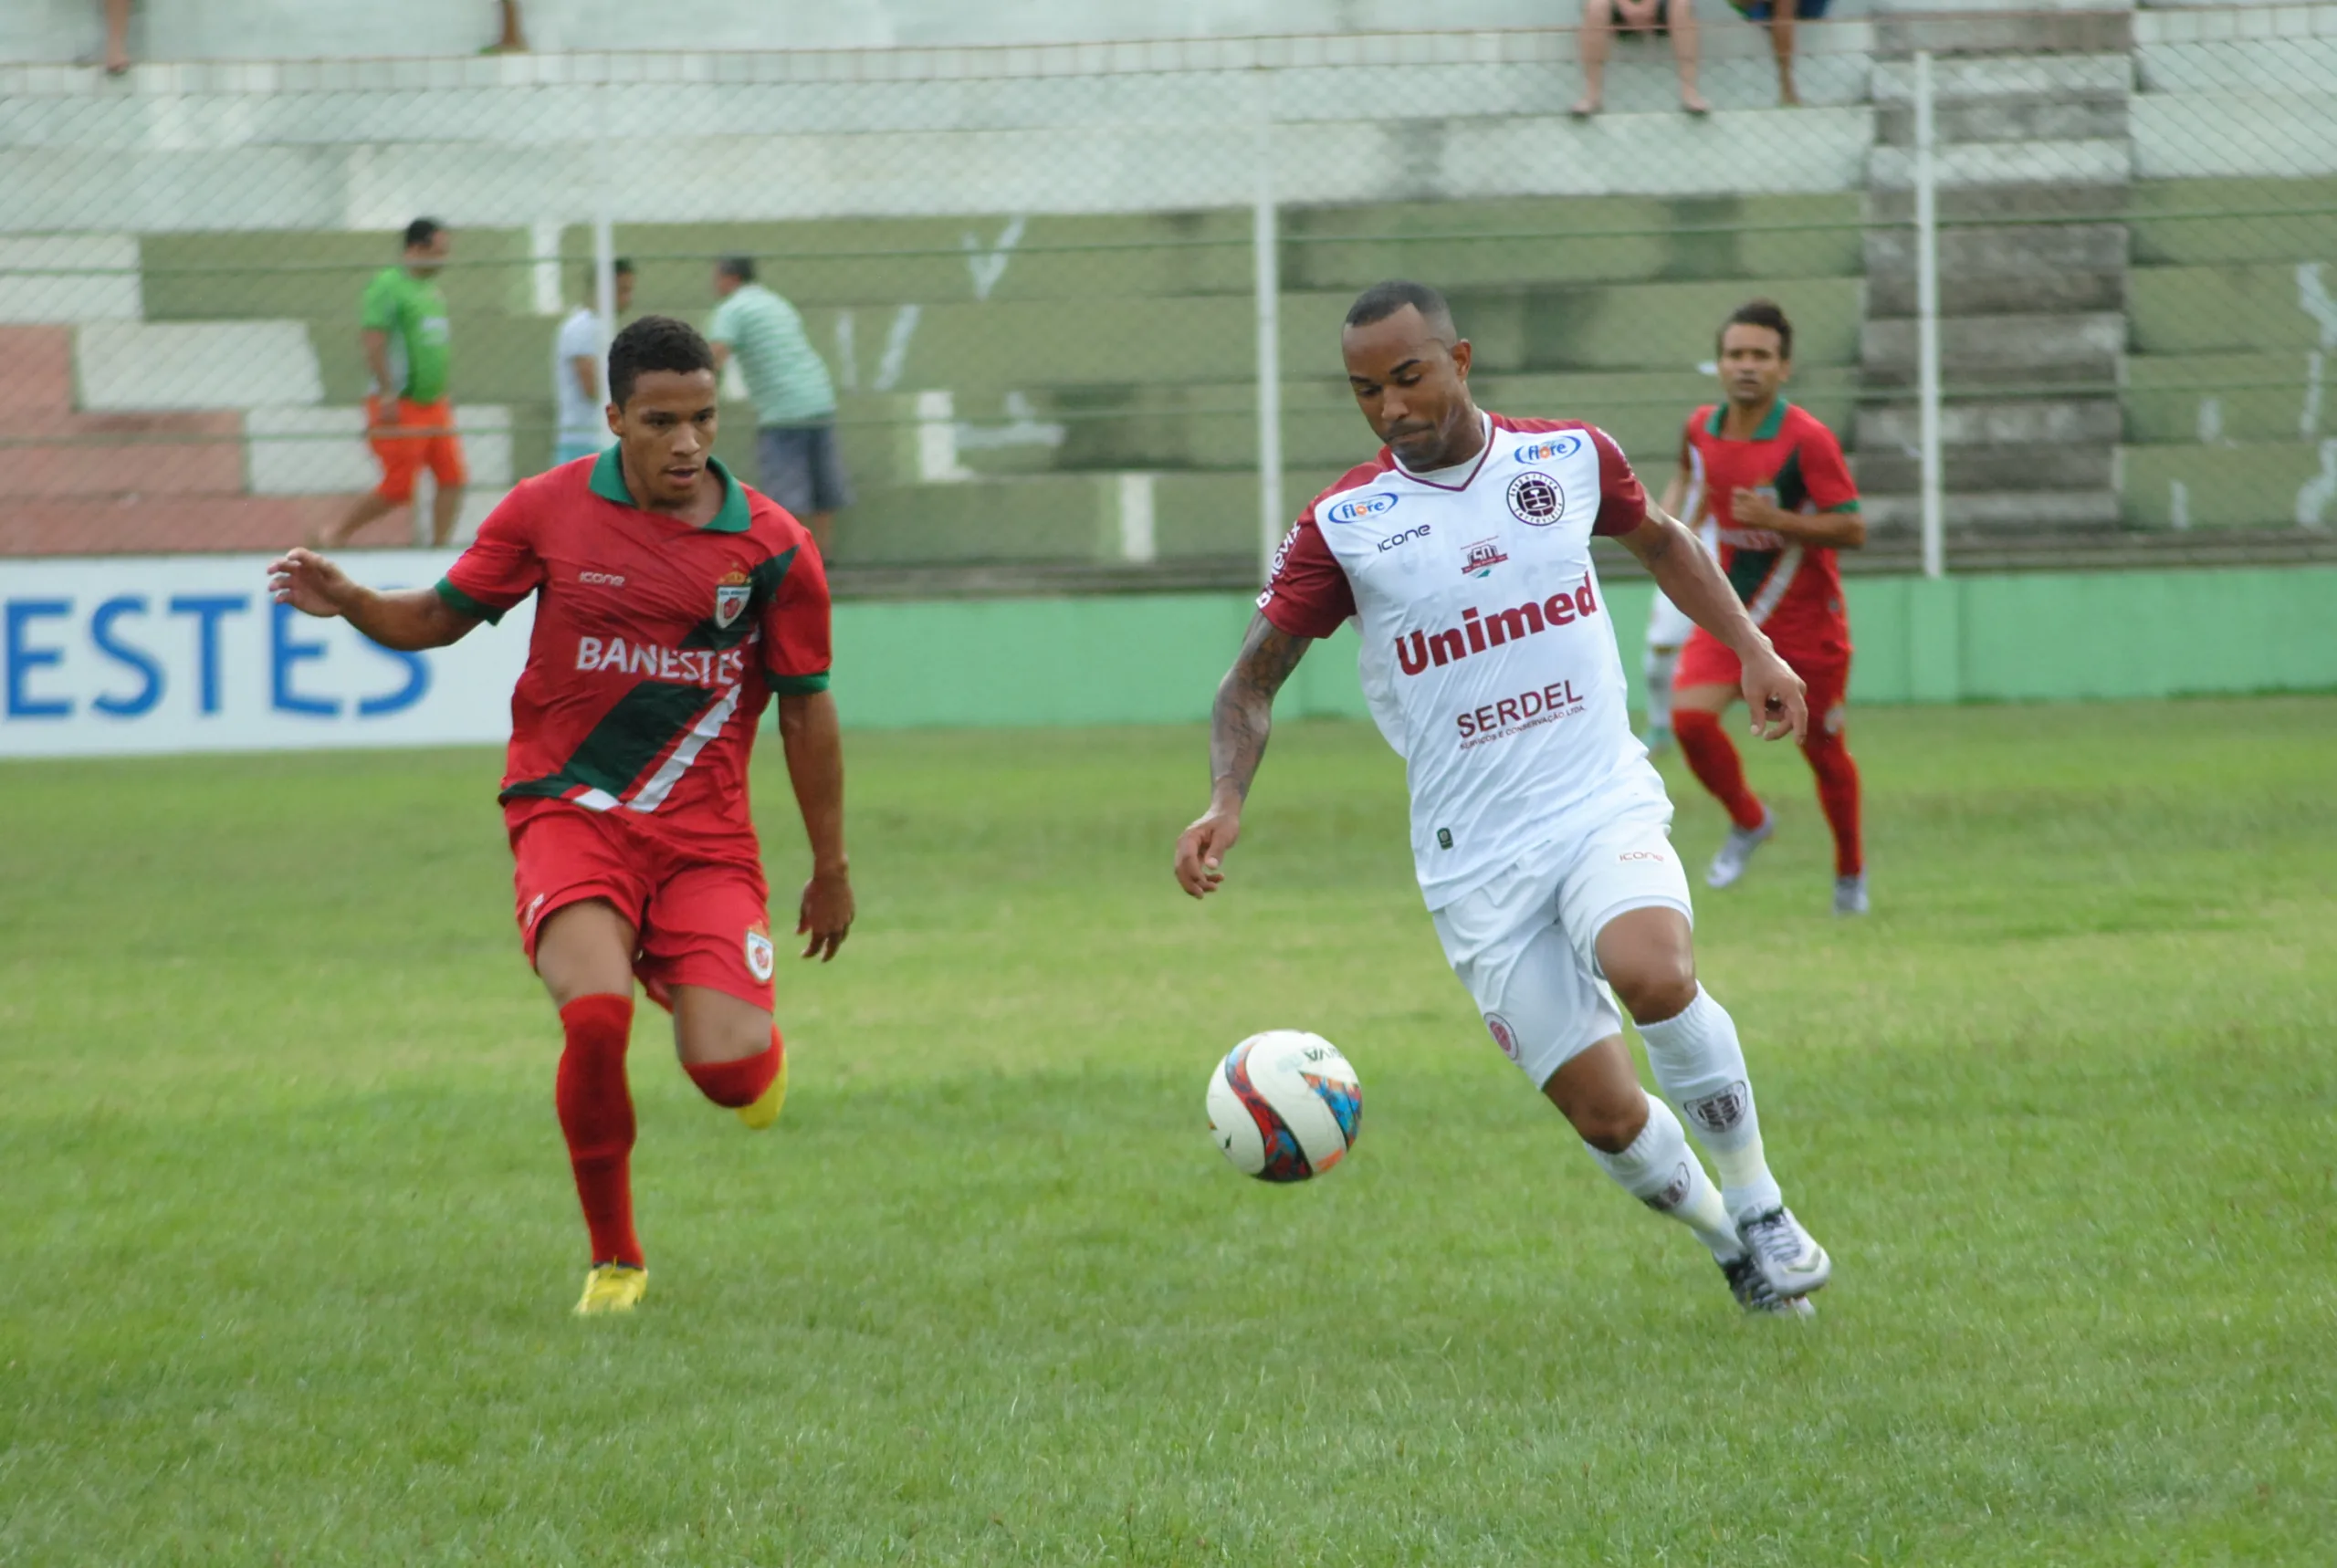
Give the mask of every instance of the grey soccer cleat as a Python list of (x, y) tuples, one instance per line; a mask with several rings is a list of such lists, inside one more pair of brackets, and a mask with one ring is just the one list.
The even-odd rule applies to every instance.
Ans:
[(1746, 1312), (1783, 1315), (1807, 1319), (1816, 1316), (1814, 1306), (1803, 1296), (1784, 1296), (1772, 1290), (1760, 1272), (1750, 1253), (1719, 1263), (1734, 1298)]
[(1710, 863), (1705, 875), (1707, 885), (1714, 889), (1724, 889), (1734, 884), (1745, 873), (1752, 854), (1774, 831), (1776, 821), (1774, 811), (1765, 808), (1763, 820), (1757, 827), (1749, 830), (1733, 827)]
[(1838, 877), (1835, 882), (1833, 909), (1838, 916), (1863, 915), (1869, 913), (1869, 898), (1865, 874), (1861, 873), (1850, 876)]
[(1737, 1221), (1737, 1230), (1755, 1268), (1770, 1290), (1783, 1297), (1802, 1296), (1826, 1286), (1830, 1277), (1830, 1258), (1787, 1209), (1782, 1207)]

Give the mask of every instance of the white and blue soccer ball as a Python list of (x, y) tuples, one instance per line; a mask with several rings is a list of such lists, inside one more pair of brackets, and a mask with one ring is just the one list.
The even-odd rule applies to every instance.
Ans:
[(1211, 1073), (1206, 1100), (1212, 1137), (1225, 1156), (1244, 1175), (1277, 1183), (1303, 1181), (1330, 1169), (1345, 1156), (1359, 1134), (1363, 1095), (1357, 1072), (1338, 1049), (1317, 1034), (1278, 1029), (1253, 1035), (1234, 1047)]

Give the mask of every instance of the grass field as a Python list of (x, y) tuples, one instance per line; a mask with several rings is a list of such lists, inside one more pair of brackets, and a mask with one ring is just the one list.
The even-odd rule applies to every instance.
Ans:
[[(1698, 1248), (1612, 1189), (1492, 1045), (1442, 965), (1408, 877), (1399, 770), (1365, 727), (1294, 725), (1277, 737), (1224, 898), (1190, 906), (1166, 874), (1171, 838), (1201, 800), (1201, 737), (1192, 730), (856, 736), (850, 754), (862, 925), (833, 967), (783, 974), (795, 1092), (780, 1130), (757, 1137), (695, 1097), (650, 1015), (632, 1060), (642, 1124), (635, 1178), (655, 1285), (632, 1321), (571, 1319), (585, 1256), (550, 1099), (556, 1028), (516, 951), (489, 753), (200, 759), (0, 767), (0, 1562), (36, 1563), (2326, 1563), (2337, 1547), (2337, 699), (1862, 714), (1877, 915), (1836, 924), (1820, 828), (1798, 758), (1775, 748), (1753, 760), (1785, 823), (1745, 884), (1701, 905), (1703, 976), (1744, 1027), (1776, 1168), (1839, 1266), (1814, 1325), (1743, 1319)], [(1357, 1157), (1319, 1183), (1273, 1189), (1234, 1176), (1202, 1131), (1204, 1074), (1242, 1033), (1282, 1023), (1320, 1029), (1361, 1068), (1368, 1105)], [(776, 883), (801, 876), (782, 777), (760, 779)], [(1699, 864), (1719, 836), (1718, 810), (1681, 787), (1682, 849)]]

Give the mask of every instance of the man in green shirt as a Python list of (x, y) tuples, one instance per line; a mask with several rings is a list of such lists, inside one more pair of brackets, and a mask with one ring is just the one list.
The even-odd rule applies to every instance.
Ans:
[(829, 553), (833, 514), (850, 503), (850, 491), (835, 439), (836, 400), (827, 368), (808, 340), (800, 314), (788, 301), (756, 281), (752, 259), (732, 256), (716, 263), (712, 286), (719, 300), (707, 333), (719, 369), (735, 354), (757, 409), (759, 480), (761, 490), (805, 524), (823, 557)]
[(451, 540), (468, 476), (449, 398), (450, 333), (446, 306), (435, 280), (451, 253), (451, 231), (432, 218), (417, 218), (405, 229), (402, 262), (375, 275), (363, 293), (361, 308), (361, 343), (373, 384), (366, 403), (368, 439), (383, 468), (383, 481), (321, 537), (321, 545), (341, 546), (365, 527), (410, 502), (419, 470), (427, 465), (435, 482), (432, 522), (432, 541), (442, 548)]

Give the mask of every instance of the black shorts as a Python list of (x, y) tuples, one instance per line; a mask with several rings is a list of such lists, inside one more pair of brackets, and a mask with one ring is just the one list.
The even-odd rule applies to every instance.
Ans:
[(840, 456), (833, 423), (804, 426), (763, 426), (758, 429), (758, 463), (760, 489), (798, 518), (839, 511), (850, 504), (849, 482)]
[[(1659, 36), (1668, 35), (1669, 29), (1669, 0), (1657, 0), (1654, 26), (1649, 30)], [(1626, 28), (1626, 24), (1618, 7), (1609, 0), (1609, 21), (1612, 27), (1619, 31)]]

